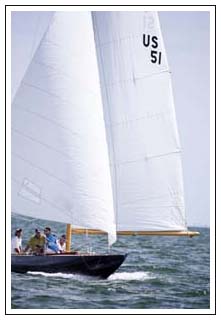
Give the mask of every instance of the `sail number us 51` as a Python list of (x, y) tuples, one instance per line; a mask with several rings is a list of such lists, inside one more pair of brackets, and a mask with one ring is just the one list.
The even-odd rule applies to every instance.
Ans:
[(143, 45), (147, 48), (149, 47), (151, 49), (150, 52), (150, 60), (152, 63), (161, 64), (161, 60), (162, 52), (160, 51), (158, 51), (158, 37), (156, 36), (152, 36), (148, 34), (143, 34)]

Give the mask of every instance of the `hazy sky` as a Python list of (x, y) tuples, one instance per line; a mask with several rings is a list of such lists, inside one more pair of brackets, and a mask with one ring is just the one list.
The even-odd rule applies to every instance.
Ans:
[(174, 94), (178, 125), (183, 151), (184, 184), (185, 190), (187, 220), (189, 225), (209, 225), (210, 207), (210, 91), (210, 50), (209, 46), (210, 40), (210, 19), (209, 12), (161, 12), (160, 17), (161, 25), (170, 66), (172, 73), (173, 90)]
[[(210, 20), (209, 12), (160, 12), (159, 15), (168, 59), (171, 71), (177, 119), (183, 152), (184, 186), (185, 190), (186, 210), (188, 226), (209, 226), (210, 216), (210, 150), (209, 152), (210, 130), (209, 126), (210, 120), (210, 102), (209, 89), (210, 87), (209, 76), (210, 71), (209, 66), (210, 62), (209, 51), (210, 32), (209, 28)], [(52, 13), (48, 12), (14, 12), (12, 15), (12, 97), (16, 91), (33, 54), (50, 20)]]

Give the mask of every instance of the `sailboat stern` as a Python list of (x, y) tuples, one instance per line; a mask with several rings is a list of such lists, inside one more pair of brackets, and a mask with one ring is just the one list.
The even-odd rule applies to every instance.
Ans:
[[(127, 256), (127, 254), (123, 254), (125, 255), (112, 255), (100, 256), (98, 262), (97, 260), (97, 264), (91, 268), (87, 265), (88, 271), (89, 271), (89, 275), (98, 276), (99, 278), (106, 279), (118, 269), (122, 264), (126, 258)], [(86, 260), (85, 263), (87, 263)]]

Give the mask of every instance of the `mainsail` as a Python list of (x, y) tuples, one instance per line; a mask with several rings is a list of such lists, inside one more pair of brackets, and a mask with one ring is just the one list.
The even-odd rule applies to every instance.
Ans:
[(116, 241), (116, 225), (118, 231), (148, 231), (186, 231), (186, 226), (180, 143), (177, 128), (170, 73), (157, 13), (151, 12), (57, 12), (54, 16), (30, 64), (13, 101), (12, 110), (12, 211), (25, 215), (72, 224), (73, 228), (103, 230), (109, 234), (109, 243)]
[(47, 31), (42, 39), (30, 64), (13, 101), (12, 108), (12, 211), (18, 213), (29, 216), (67, 223), (79, 228), (94, 228), (103, 230), (109, 234), (109, 243), (112, 244), (116, 239), (116, 229), (113, 204), (113, 199), (107, 146), (99, 79), (91, 13), (87, 12), (61, 12), (55, 13)]
[(93, 20), (102, 92), (105, 121), (108, 141), (113, 190), (118, 231), (186, 230), (181, 159), (181, 151), (176, 122), (171, 82), (171, 75), (168, 64), (157, 13), (153, 12), (93, 12)]

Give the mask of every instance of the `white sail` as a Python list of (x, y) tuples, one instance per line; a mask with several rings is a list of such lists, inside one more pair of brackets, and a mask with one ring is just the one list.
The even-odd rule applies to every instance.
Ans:
[(93, 12), (93, 21), (99, 66), (105, 118), (109, 149), (109, 153), (118, 230), (134, 230), (138, 231), (147, 230), (186, 230), (181, 159), (180, 154), (181, 150), (177, 130), (170, 74), (158, 19), (157, 13), (147, 12)]
[(91, 13), (84, 12), (66, 13), (61, 12), (55, 14), (30, 64), (14, 99), (12, 107), (12, 212), (60, 222), (70, 223), (75, 227), (100, 229), (108, 232), (110, 245), (116, 240), (116, 228), (114, 214), (111, 180), (101, 97), (97, 62)]
[[(12, 25), (11, 26), (11, 34), (12, 38), (11, 45), (11, 68), (12, 72), (11, 83), (11, 100), (13, 101), (15, 95), (24, 76), (25, 72), (29, 65), (38, 46), (43, 36), (51, 18), (54, 14), (51, 12), (21, 11), (12, 11), (11, 16)], [(21, 23), (21, 19), (25, 20), (25, 23)]]

